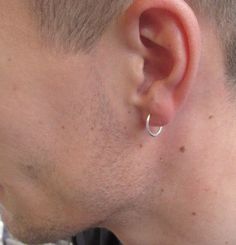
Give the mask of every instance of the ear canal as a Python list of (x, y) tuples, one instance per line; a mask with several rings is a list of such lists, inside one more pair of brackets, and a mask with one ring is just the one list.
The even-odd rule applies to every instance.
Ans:
[(170, 52), (164, 47), (153, 42), (148, 38), (143, 35), (140, 37), (143, 44), (146, 48), (147, 49), (149, 54), (144, 64), (144, 72), (147, 73), (153, 74), (153, 79), (158, 80), (163, 80), (169, 74), (170, 74), (173, 69), (174, 65), (174, 61), (172, 56)]
[[(175, 64), (173, 47), (175, 46), (172, 39), (173, 37), (169, 32), (168, 28), (172, 25), (173, 27), (172, 20), (173, 16), (168, 13), (167, 11), (154, 9), (150, 9), (143, 13), (140, 18), (140, 38), (142, 43), (146, 50), (146, 54), (145, 61), (144, 71), (147, 76), (154, 81), (163, 80), (170, 75), (173, 69)], [(160, 15), (157, 18), (156, 15)]]

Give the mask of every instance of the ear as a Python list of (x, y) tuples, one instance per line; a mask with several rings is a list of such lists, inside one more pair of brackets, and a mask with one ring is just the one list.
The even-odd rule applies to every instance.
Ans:
[(132, 52), (142, 60), (142, 66), (136, 67), (138, 76), (131, 100), (132, 104), (140, 109), (142, 118), (145, 121), (148, 115), (151, 114), (151, 126), (163, 126), (169, 123), (174, 117), (185, 100), (197, 73), (201, 50), (200, 30), (196, 16), (190, 7), (182, 0), (134, 0), (132, 4), (126, 12), (124, 16), (122, 24), (124, 28), (126, 42)]

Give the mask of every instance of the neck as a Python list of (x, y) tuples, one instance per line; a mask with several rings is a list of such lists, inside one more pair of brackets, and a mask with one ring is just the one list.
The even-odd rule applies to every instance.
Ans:
[(169, 224), (168, 222), (162, 214), (162, 212), (152, 211), (148, 210), (145, 208), (139, 210), (134, 207), (129, 210), (123, 213), (116, 217), (116, 222), (109, 225), (108, 229), (112, 231), (124, 245), (144, 245), (171, 244), (186, 245), (193, 244), (188, 242), (184, 236), (173, 229), (172, 224)]

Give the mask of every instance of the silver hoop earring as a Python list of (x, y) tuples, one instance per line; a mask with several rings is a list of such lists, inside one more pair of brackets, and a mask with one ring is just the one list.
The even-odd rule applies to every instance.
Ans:
[(159, 136), (161, 133), (163, 129), (163, 127), (160, 127), (158, 131), (157, 132), (153, 132), (150, 127), (150, 122), (151, 114), (149, 114), (146, 121), (146, 129), (150, 135), (150, 136), (155, 137)]

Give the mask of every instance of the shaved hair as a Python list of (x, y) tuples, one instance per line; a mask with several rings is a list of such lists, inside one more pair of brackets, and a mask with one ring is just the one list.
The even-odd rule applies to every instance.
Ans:
[[(66, 50), (79, 51), (77, 50), (88, 51), (93, 47), (109, 26), (124, 10), (134, 0), (29, 0), (35, 14), (37, 22), (43, 37), (58, 47), (60, 46)], [(236, 0), (184, 0), (189, 4), (199, 17), (203, 18), (214, 26), (215, 28), (225, 55), (225, 63), (228, 76), (236, 81), (236, 66), (235, 62), (236, 56)]]
[(37, 17), (38, 23), (44, 38), (57, 44), (61, 45), (67, 50), (79, 51), (78, 50), (86, 51), (90, 50), (102, 35), (106, 29), (111, 23), (131, 1), (127, 0), (29, 0), (32, 5), (33, 3), (33, 9)]
[(210, 22), (214, 28), (214, 29), (219, 40), (224, 53), (225, 63), (226, 68), (227, 76), (232, 83), (236, 85), (236, 0), (185, 0), (193, 9), (197, 14), (201, 18), (206, 21)]

